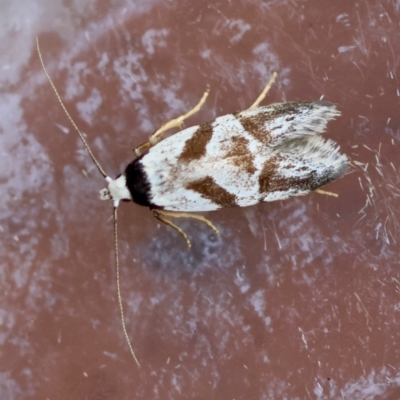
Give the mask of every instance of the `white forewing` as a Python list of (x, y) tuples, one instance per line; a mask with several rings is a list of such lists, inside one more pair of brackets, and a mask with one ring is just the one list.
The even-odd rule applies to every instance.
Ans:
[(167, 210), (192, 212), (215, 210), (222, 207), (239, 206), (249, 206), (262, 201), (270, 201), (282, 199), (295, 195), (305, 194), (340, 175), (344, 172), (348, 161), (346, 156), (340, 154), (335, 143), (317, 136), (325, 130), (328, 121), (340, 114), (332, 104), (318, 102), (316, 103), (285, 103), (268, 106), (219, 117), (214, 122), (186, 129), (164, 140), (150, 149), (141, 161), (150, 185), (152, 203)]

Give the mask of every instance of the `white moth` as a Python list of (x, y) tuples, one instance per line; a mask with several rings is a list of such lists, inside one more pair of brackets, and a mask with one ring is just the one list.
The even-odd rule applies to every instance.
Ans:
[(150, 149), (146, 154), (130, 163), (119, 179), (124, 181), (124, 185), (121, 189), (121, 195), (138, 203), (157, 209), (182, 212), (198, 212), (215, 210), (224, 207), (245, 207), (265, 201), (283, 200), (291, 196), (306, 194), (343, 174), (347, 164), (347, 157), (339, 153), (337, 146), (333, 141), (321, 138), (318, 134), (325, 130), (327, 122), (340, 114), (332, 104), (319, 102), (313, 103), (284, 103), (261, 107), (219, 117), (215, 121), (185, 129), (166, 139)]
[(121, 200), (130, 201), (150, 208), (156, 218), (178, 230), (184, 237), (190, 248), (190, 241), (185, 232), (168, 219), (185, 217), (197, 219), (207, 224), (218, 234), (217, 228), (205, 217), (189, 213), (216, 210), (223, 207), (244, 207), (267, 201), (282, 200), (292, 196), (304, 195), (344, 174), (349, 164), (347, 156), (340, 153), (337, 144), (331, 140), (324, 139), (318, 135), (325, 131), (328, 122), (341, 114), (334, 105), (327, 102), (290, 102), (259, 106), (276, 78), (276, 72), (253, 105), (246, 110), (220, 117), (210, 122), (184, 129), (163, 140), (163, 134), (172, 128), (181, 127), (183, 121), (198, 111), (204, 103), (208, 95), (208, 88), (198, 104), (186, 114), (166, 123), (134, 151), (137, 156), (115, 180), (107, 176), (90, 149), (86, 141), (67, 111), (45, 68), (37, 41), (38, 53), (45, 73), (61, 105), (83, 142), (86, 149), (108, 184), (108, 188), (100, 191), (102, 200), (112, 200), (114, 207), (114, 224), (117, 288), (123, 328), (130, 350), (137, 364), (140, 365), (132, 348), (125, 326), (119, 283), (117, 232), (117, 208)]

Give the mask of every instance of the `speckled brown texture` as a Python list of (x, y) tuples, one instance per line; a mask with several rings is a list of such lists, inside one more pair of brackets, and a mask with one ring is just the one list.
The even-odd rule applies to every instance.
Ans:
[(261, 113), (254, 117), (242, 117), (238, 118), (245, 130), (248, 132), (258, 140), (263, 143), (268, 144), (271, 140), (270, 132), (266, 130), (264, 125), (266, 121), (271, 119), (270, 115), (266, 114), (261, 114)]
[[(328, 180), (322, 180), (319, 182), (315, 179), (316, 173), (312, 170), (305, 176), (301, 178), (293, 177), (283, 177), (278, 172), (280, 161), (280, 156), (275, 156), (266, 162), (263, 167), (259, 177), (260, 193), (263, 194), (275, 191), (285, 191), (291, 188), (299, 190), (313, 190), (330, 181)], [(288, 168), (294, 169), (289, 164)]]
[(185, 188), (190, 189), (202, 195), (203, 197), (211, 200), (222, 207), (231, 207), (236, 206), (236, 196), (230, 193), (225, 189), (217, 184), (212, 177), (208, 176), (207, 177), (191, 182)]
[(257, 170), (254, 166), (254, 158), (250, 151), (249, 153), (248, 146), (249, 142), (246, 138), (238, 136), (234, 136), (228, 139), (232, 141), (231, 147), (232, 145), (231, 149), (226, 156), (231, 159), (232, 164), (236, 167), (244, 169), (248, 174), (252, 174)]
[(179, 157), (179, 162), (188, 162), (199, 159), (206, 153), (206, 147), (212, 136), (212, 130), (211, 123), (209, 122), (201, 125), (199, 127), (190, 139), (185, 142), (185, 145), (181, 154)]

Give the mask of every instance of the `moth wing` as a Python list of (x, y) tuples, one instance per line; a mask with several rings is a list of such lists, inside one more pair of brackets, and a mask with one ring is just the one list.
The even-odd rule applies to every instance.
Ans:
[(258, 175), (258, 182), (260, 194), (260, 201), (269, 201), (282, 200), (292, 196), (304, 195), (317, 188), (328, 183), (341, 176), (347, 171), (349, 161), (346, 155), (340, 153), (339, 147), (334, 141), (324, 139), (319, 136), (313, 136), (295, 140), (274, 150), (266, 160)]
[(331, 103), (316, 102), (314, 103), (286, 103), (263, 107), (219, 117), (215, 121), (186, 129), (166, 139), (153, 148), (142, 158), (141, 163), (149, 181), (153, 204), (166, 210), (191, 212), (215, 210), (222, 207), (249, 206), (264, 201), (271, 201), (304, 194), (330, 181), (343, 173), (348, 161), (346, 156), (340, 154), (335, 142), (316, 136), (325, 130), (328, 121), (340, 114)]
[(322, 101), (315, 102), (297, 102), (279, 103), (239, 112), (235, 114), (247, 132), (250, 132), (256, 139), (269, 146), (273, 147), (280, 146), (292, 140), (311, 136), (322, 133), (326, 130), (327, 123), (341, 114), (337, 109), (335, 105), (331, 103)]

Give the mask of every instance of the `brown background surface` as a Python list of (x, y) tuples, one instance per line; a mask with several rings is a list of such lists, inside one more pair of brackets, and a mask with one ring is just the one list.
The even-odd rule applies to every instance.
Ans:
[[(2, 1), (0, 38), (0, 180), (1, 276), (0, 313), (0, 399), (238, 399), (400, 399), (400, 291), (399, 238), (400, 44), (400, 2), (390, 1), (158, 1), (49, 1), (11, 2)], [(34, 40), (39, 34), (45, 63), (77, 125), (86, 133), (89, 143), (109, 175), (116, 176), (133, 157), (131, 150), (149, 136), (161, 123), (192, 108), (209, 83), (212, 92), (205, 106), (186, 126), (250, 106), (274, 70), (280, 74), (266, 102), (326, 99), (338, 104), (343, 116), (329, 125), (328, 133), (360, 167), (325, 188), (340, 195), (336, 198), (316, 194), (244, 209), (232, 209), (206, 214), (221, 229), (221, 239), (215, 238), (207, 227), (190, 220), (180, 223), (194, 242), (191, 252), (177, 232), (159, 224), (145, 208), (123, 203), (119, 210), (122, 287), (128, 331), (142, 366), (139, 370), (133, 362), (121, 330), (114, 276), (111, 203), (98, 201), (98, 190), (105, 186), (59, 105), (39, 65)]]

